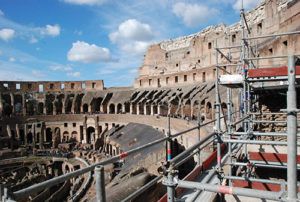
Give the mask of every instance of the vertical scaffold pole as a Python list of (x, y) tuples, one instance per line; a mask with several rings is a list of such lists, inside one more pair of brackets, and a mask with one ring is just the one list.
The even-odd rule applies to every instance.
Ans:
[[(198, 125), (198, 141), (199, 143), (201, 139), (200, 134), (201, 119), (200, 116), (200, 107), (199, 109), (197, 121)], [(200, 150), (199, 148), (198, 154), (198, 158), (197, 165), (200, 166), (201, 165), (200, 160), (201, 160), (200, 157)]]
[[(232, 99), (231, 101), (232, 92), (231, 88), (227, 88), (227, 116), (228, 122), (227, 132), (229, 136), (229, 139), (231, 139), (231, 133), (232, 125), (231, 127), (232, 119), (232, 114), (231, 116), (232, 108)], [(228, 143), (229, 162), (228, 173), (229, 176), (232, 176), (232, 166), (231, 168), (232, 160), (232, 144), (230, 143)], [(228, 45), (230, 48), (231, 44), (231, 38), (230, 29), (228, 29)], [(228, 56), (230, 60), (231, 58), (231, 49), (228, 50)], [(229, 181), (229, 186), (233, 185), (232, 184), (232, 182), (230, 179)], [(232, 73), (232, 67), (230, 67), (229, 72)]]
[(174, 178), (172, 174), (172, 173), (169, 172), (168, 175), (167, 184), (168, 182), (167, 187), (167, 202), (174, 202), (175, 200), (175, 189)]
[[(216, 51), (216, 63), (215, 78), (215, 86), (216, 92), (215, 99), (216, 113), (216, 129), (217, 137), (220, 133), (220, 102), (219, 93), (218, 76), (218, 51)], [(218, 137), (217, 142), (217, 162), (218, 168), (220, 171), (221, 167), (221, 155), (220, 142), (220, 138)], [(216, 50), (218, 49), (217, 40), (215, 40), (215, 48)]]
[(167, 146), (167, 160), (170, 161), (172, 156), (170, 155), (172, 154), (171, 147), (171, 135), (170, 120), (170, 113), (168, 116), (168, 123), (167, 121), (168, 128), (168, 132), (167, 137), (168, 135)]
[(288, 58), (288, 81), (289, 83), (287, 95), (287, 131), (288, 135), (287, 140), (287, 150), (288, 154), (287, 164), (288, 162), (287, 169), (287, 176), (288, 186), (287, 184), (288, 200), (290, 202), (297, 202), (297, 102), (295, 86), (295, 60), (294, 56), (289, 55)]
[(95, 169), (96, 185), (96, 196), (97, 202), (106, 202), (105, 186), (104, 171), (104, 167), (102, 166), (97, 166)]

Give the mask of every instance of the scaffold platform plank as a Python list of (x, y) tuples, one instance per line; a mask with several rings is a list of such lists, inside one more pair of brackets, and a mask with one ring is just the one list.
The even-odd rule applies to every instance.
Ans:
[[(288, 67), (286, 66), (281, 66), (283, 67), (268, 68), (250, 69), (248, 71), (248, 78), (252, 78), (267, 77), (274, 77), (287, 76)], [(296, 66), (296, 75), (300, 75), (300, 66)]]
[[(249, 156), (249, 160), (252, 161), (257, 161), (272, 162), (287, 163), (287, 154), (273, 153), (255, 152), (248, 152)], [(297, 164), (300, 164), (300, 155), (297, 155)]]

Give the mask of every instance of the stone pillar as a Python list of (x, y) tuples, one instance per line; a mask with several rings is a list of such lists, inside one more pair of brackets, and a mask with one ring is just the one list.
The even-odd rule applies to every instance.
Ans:
[(122, 113), (125, 113), (126, 112), (125, 105), (126, 104), (122, 104)]
[(14, 137), (18, 140), (20, 140), (20, 135), (19, 124), (16, 124), (16, 137)]
[(58, 114), (56, 112), (57, 108), (56, 110), (56, 105), (53, 103), (52, 102), (53, 110), (52, 114), (54, 115)]
[(150, 111), (151, 109), (150, 115), (154, 115), (154, 111), (153, 107), (154, 107), (152, 103), (150, 106)]
[(118, 114), (119, 113), (118, 109), (118, 105), (115, 105), (115, 114)]
[(22, 93), (22, 111), (23, 115), (26, 115), (26, 100), (25, 95), (26, 94)]
[(32, 131), (33, 144), (33, 148), (35, 148), (36, 142), (36, 124), (34, 124), (36, 123), (32, 124), (32, 128), (33, 132)]
[(11, 102), (12, 112), (14, 115), (15, 111), (14, 101), (14, 97), (13, 93), (10, 93)]
[(27, 146), (27, 124), (24, 124), (24, 145)]
[(88, 112), (89, 112), (93, 111), (91, 109), (91, 105), (88, 105)]
[(45, 129), (45, 123), (41, 123), (41, 131), (39, 139), (40, 139), (40, 145), (39, 143), (40, 149), (42, 149), (44, 148), (44, 142), (45, 132), (46, 134)]
[(160, 106), (158, 103), (157, 107), (157, 111), (158, 115), (161, 115)]
[(104, 112), (103, 107), (102, 103), (101, 105), (100, 103), (100, 112), (104, 113), (102, 112)]
[(136, 107), (137, 115), (141, 114), (140, 113), (140, 109), (139, 111), (140, 107), (140, 104), (138, 104), (136, 105), (137, 109)]
[(62, 114), (65, 114), (65, 102), (63, 102), (62, 107)]
[(144, 115), (147, 115), (147, 104), (145, 102), (144, 107)]
[(133, 105), (134, 104), (130, 103), (130, 114), (133, 114)]

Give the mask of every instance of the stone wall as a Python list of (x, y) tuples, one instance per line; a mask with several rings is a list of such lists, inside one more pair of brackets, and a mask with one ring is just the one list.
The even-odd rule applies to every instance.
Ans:
[[(142, 65), (139, 69), (139, 77), (135, 79), (134, 86), (136, 88), (168, 86), (180, 85), (185, 82), (190, 83), (197, 81), (203, 82), (202, 76), (204, 71), (206, 75), (206, 81), (215, 80), (213, 76), (216, 62), (215, 49), (215, 40), (217, 40), (218, 47), (242, 45), (241, 37), (242, 33), (241, 22), (228, 26), (222, 24), (214, 26), (210, 26), (195, 34), (174, 39), (167, 40), (150, 46), (146, 54)], [(255, 8), (246, 13), (246, 18), (251, 31), (250, 36), (264, 35), (278, 33), (300, 30), (299, 24), (300, 2), (289, 0), (264, 0)], [(251, 45), (257, 44), (258, 51), (257, 56), (268, 56), (300, 53), (300, 49), (297, 45), (300, 41), (299, 35), (291, 35), (282, 37), (260, 39), (251, 41)], [(281, 66), (287, 64), (287, 60), (278, 59), (260, 60), (256, 65), (260, 67)], [(240, 63), (241, 49), (231, 49), (232, 63)], [(224, 64), (230, 64), (221, 54), (218, 54), (219, 63)], [(227, 57), (229, 53), (228, 50), (222, 50)], [(187, 75), (188, 79), (184, 79), (184, 75)], [(179, 80), (175, 83), (175, 77)], [(226, 65), (228, 70), (230, 65)], [(234, 67), (233, 72), (237, 72)], [(168, 78), (171, 80), (167, 83)]]

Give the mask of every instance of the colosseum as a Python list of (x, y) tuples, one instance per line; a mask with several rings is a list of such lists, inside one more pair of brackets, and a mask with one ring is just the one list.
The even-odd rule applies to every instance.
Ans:
[[(3, 201), (173, 201), (243, 201), (280, 200), (297, 201), (299, 181), (300, 157), (297, 152), (297, 120), (294, 136), (295, 148), (293, 157), (298, 159), (289, 169), (289, 142), (287, 121), (291, 115), (297, 118), (297, 110), (292, 112), (287, 100), (292, 99), (287, 91), (294, 83), (295, 101), (294, 107), (299, 109), (300, 39), (300, 0), (263, 0), (259, 5), (245, 13), (241, 10), (241, 21), (228, 26), (221, 24), (208, 27), (195, 34), (165, 41), (151, 45), (146, 53), (133, 87), (120, 87), (106, 88), (103, 80), (69, 81), (0, 81), (0, 162), (1, 178), (0, 195)], [(289, 81), (289, 66), (295, 67), (294, 82)], [(290, 178), (295, 178), (295, 186), (291, 188)], [(296, 186), (296, 199), (291, 191)]]

